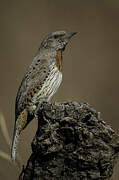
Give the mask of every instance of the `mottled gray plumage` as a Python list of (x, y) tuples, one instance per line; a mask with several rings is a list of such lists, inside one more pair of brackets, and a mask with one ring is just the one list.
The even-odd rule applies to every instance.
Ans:
[(68, 33), (64, 31), (58, 31), (56, 32), (50, 33), (50, 34), (46, 36), (36, 54), (31, 65), (29, 67), (23, 79), (17, 94), (16, 100), (15, 115), (15, 122), (13, 139), (11, 155), (12, 160), (15, 160), (17, 144), (18, 144), (18, 140), (21, 132), (33, 118), (35, 116), (37, 109), (38, 104), (42, 103), (44, 101), (49, 101), (53, 95), (57, 90), (62, 80), (62, 74), (61, 70), (62, 64), (62, 52), (67, 44), (69, 40), (75, 33)]

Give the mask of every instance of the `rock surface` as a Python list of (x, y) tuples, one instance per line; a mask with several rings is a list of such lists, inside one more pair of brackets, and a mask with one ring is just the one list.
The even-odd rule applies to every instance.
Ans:
[(38, 116), (39, 120), (38, 125), (38, 129), (32, 143), (32, 153), (27, 163), (27, 165), (21, 174), (20, 179), (27, 180), (90, 180), (108, 180), (112, 175), (115, 162), (117, 159), (119, 151), (119, 136), (101, 119), (99, 114), (87, 103), (70, 102), (56, 103), (46, 103), (45, 101), (39, 109)]

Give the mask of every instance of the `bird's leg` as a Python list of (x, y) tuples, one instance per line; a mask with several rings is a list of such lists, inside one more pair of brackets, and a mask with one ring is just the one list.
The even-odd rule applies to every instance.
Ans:
[(34, 115), (34, 117), (38, 122), (38, 114), (36, 112)]
[(34, 114), (35, 118), (38, 119), (38, 115), (41, 108), (42, 110), (41, 105), (41, 103), (40, 102), (36, 104), (36, 108)]

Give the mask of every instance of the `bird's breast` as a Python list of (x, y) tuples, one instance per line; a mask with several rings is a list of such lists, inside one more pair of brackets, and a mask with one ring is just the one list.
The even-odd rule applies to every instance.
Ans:
[(32, 101), (34, 104), (37, 103), (44, 101), (49, 101), (56, 92), (60, 85), (62, 80), (62, 74), (59, 70), (57, 66), (56, 65), (52, 67), (49, 74), (43, 84), (41, 88), (42, 89), (38, 89), (40, 90), (33, 96)]

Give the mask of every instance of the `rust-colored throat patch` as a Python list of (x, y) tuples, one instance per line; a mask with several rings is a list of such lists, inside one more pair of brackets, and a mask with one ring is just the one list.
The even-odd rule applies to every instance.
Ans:
[(62, 50), (58, 50), (56, 53), (56, 66), (57, 66), (59, 71), (61, 72), (62, 70)]

